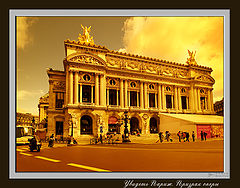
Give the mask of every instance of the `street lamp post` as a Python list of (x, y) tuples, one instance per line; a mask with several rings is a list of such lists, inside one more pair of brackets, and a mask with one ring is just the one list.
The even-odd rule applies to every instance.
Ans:
[[(120, 120), (123, 120), (125, 125), (124, 124), (125, 129), (124, 127), (124, 133), (123, 142), (131, 142), (129, 138), (129, 136), (128, 125), (127, 125), (129, 120), (128, 113), (126, 110), (124, 113), (124, 117)], [(122, 122), (121, 125), (123, 124)]]

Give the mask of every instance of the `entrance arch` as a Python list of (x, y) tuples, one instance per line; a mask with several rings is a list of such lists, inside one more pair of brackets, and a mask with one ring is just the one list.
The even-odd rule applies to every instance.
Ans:
[(134, 117), (133, 116), (130, 120), (130, 133), (132, 134), (136, 134), (139, 130), (140, 132), (139, 126), (139, 122), (138, 118)]
[(118, 120), (115, 116), (111, 116), (110, 118), (109, 116), (108, 123), (108, 132), (114, 133), (112, 132), (120, 133), (120, 126), (118, 124)]
[(158, 122), (156, 118), (155, 117), (151, 117), (150, 120), (150, 133), (158, 133)]
[(81, 127), (80, 130), (80, 134), (86, 134), (90, 135), (93, 134), (93, 130), (92, 119), (90, 116), (86, 115), (85, 115), (81, 117), (80, 126)]

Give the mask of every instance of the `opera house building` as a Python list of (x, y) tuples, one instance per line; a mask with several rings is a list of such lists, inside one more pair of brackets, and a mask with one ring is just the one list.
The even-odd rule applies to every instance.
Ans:
[(213, 87), (215, 80), (211, 75), (212, 69), (198, 64), (195, 60), (195, 54), (188, 50), (189, 56), (186, 64), (182, 64), (158, 59), (114, 51), (102, 46), (94, 44), (93, 37), (89, 36), (90, 28), (83, 27), (84, 34), (79, 36), (78, 41), (64, 40), (65, 52), (65, 57), (63, 61), (64, 70), (54, 70), (50, 68), (47, 71), (49, 79), (49, 90), (48, 94), (41, 98), (39, 102), (40, 121), (47, 116), (48, 124), (48, 135), (54, 134), (66, 137), (72, 133), (76, 139), (89, 138), (101, 134), (112, 133), (123, 134), (125, 125), (120, 125), (126, 111), (129, 118), (128, 125), (129, 134), (134, 135), (137, 131), (144, 137), (155, 135), (160, 131), (164, 132), (168, 130), (171, 134), (175, 134), (179, 131), (194, 132), (199, 139), (201, 130), (208, 133), (207, 137), (223, 137), (223, 117), (215, 114), (213, 106)]

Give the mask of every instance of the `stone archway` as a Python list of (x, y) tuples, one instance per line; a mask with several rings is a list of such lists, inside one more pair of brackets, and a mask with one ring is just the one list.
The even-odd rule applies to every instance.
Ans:
[(91, 117), (87, 115), (83, 115), (81, 118), (80, 123), (80, 134), (84, 134), (91, 135), (93, 134), (93, 122)]
[(130, 120), (130, 133), (132, 134), (136, 134), (139, 130), (140, 132), (139, 126), (139, 122), (138, 118), (134, 117), (133, 116)]
[(158, 133), (158, 121), (155, 117), (151, 117), (150, 120), (150, 125), (149, 123), (150, 127), (150, 131), (151, 135), (153, 133)]
[(108, 132), (114, 133), (112, 132), (120, 133), (120, 126), (118, 124), (118, 119), (114, 116), (110, 116), (108, 120)]

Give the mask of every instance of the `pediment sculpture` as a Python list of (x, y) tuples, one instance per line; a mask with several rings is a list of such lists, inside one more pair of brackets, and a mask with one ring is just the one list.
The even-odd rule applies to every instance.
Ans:
[(83, 30), (83, 35), (79, 34), (78, 40), (81, 42), (90, 43), (90, 44), (94, 44), (94, 42), (93, 37), (90, 36), (91, 26), (90, 27), (82, 26), (82, 23), (81, 26)]
[(195, 58), (196, 54), (196, 50), (194, 54), (193, 50), (192, 52), (188, 50), (189, 58), (187, 58), (187, 63), (190, 65), (197, 65)]

